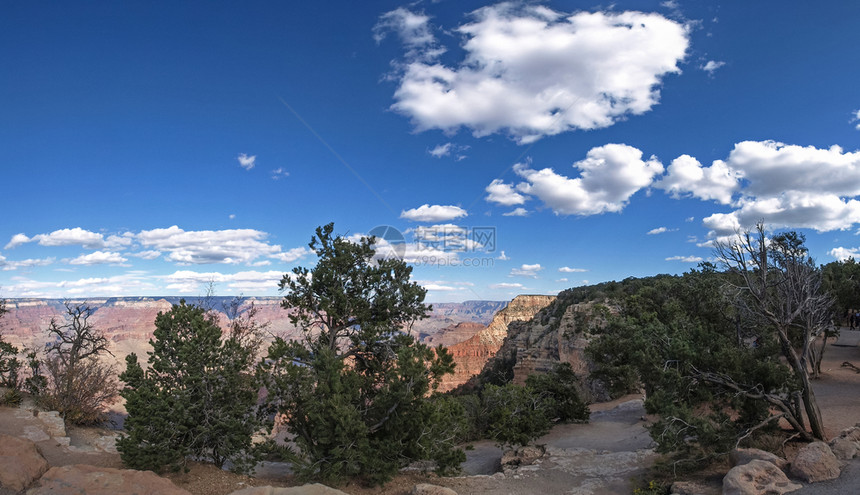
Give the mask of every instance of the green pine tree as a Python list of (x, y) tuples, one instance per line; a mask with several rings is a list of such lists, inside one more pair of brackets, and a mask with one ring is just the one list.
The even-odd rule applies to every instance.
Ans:
[(188, 457), (209, 460), (220, 468), (230, 459), (240, 468), (246, 468), (241, 456), (249, 454), (251, 436), (258, 428), (255, 411), (258, 388), (253, 379), (253, 368), (256, 348), (241, 337), (241, 332), (232, 332), (225, 340), (214, 316), (199, 306), (189, 305), (183, 300), (166, 313), (159, 313), (155, 321), (156, 328), (146, 371), (141, 367), (135, 354), (128, 355), (126, 371), (119, 377), (126, 385), (120, 394), (125, 398), (128, 415), (125, 425), (127, 434), (121, 437), (117, 444), (124, 463), (131, 468), (158, 470), (168, 467), (177, 470), (184, 468)]
[(309, 246), (320, 258), (313, 270), (299, 267), (281, 281), (281, 289), (287, 291), (282, 306), (292, 312), (291, 320), (306, 332), (304, 342), (276, 339), (259, 371), (266, 380), (268, 411), (285, 419), (288, 431), (294, 436), (297, 448), (291, 455), (295, 470), (301, 477), (334, 481), (358, 476), (373, 484), (386, 481), (401, 467), (415, 460), (434, 460), (441, 472), (456, 468), (466, 457), (455, 445), (451, 429), (462, 417), (463, 411), (453, 402), (429, 398), (443, 374), (453, 372), (453, 357), (442, 348), (431, 349), (404, 331), (414, 320), (425, 317), (429, 309), (423, 302), (427, 290), (410, 281), (411, 269), (401, 259), (376, 259), (372, 238), (365, 238), (356, 243), (332, 234), (333, 224), (318, 228)]

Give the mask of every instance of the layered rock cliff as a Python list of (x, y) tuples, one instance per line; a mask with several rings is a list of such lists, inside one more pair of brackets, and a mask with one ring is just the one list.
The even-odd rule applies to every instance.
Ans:
[(488, 361), (498, 352), (509, 332), (509, 327), (512, 323), (529, 321), (537, 313), (555, 300), (555, 296), (531, 295), (516, 296), (504, 309), (496, 313), (489, 325), (466, 340), (448, 347), (448, 351), (453, 355), (456, 367), (453, 375), (446, 375), (440, 387), (441, 392), (451, 390), (465, 383), (474, 375), (479, 374)]
[(571, 303), (562, 297), (543, 308), (527, 321), (514, 321), (509, 325), (506, 337), (491, 361), (486, 364), (487, 369), (512, 366), (513, 382), (522, 386), (529, 374), (547, 372), (559, 363), (569, 363), (585, 383), (595, 401), (608, 400), (608, 396), (600, 383), (593, 383), (587, 379), (592, 367), (584, 352), (595, 330), (606, 324), (607, 317), (612, 309), (604, 305), (592, 303)]

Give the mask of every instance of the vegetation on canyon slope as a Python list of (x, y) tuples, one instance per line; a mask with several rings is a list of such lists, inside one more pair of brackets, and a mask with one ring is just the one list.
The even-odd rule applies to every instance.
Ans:
[[(779, 431), (778, 420), (788, 422), (795, 436), (808, 440), (824, 438), (824, 429), (810, 381), (817, 373), (827, 337), (833, 336), (832, 285), (822, 286), (822, 272), (808, 256), (803, 237), (791, 231), (767, 237), (761, 224), (755, 231), (741, 233), (734, 243), (717, 245), (716, 253), (724, 270), (708, 262), (681, 276), (663, 276), (612, 283), (572, 291), (564, 297), (586, 300), (603, 299), (617, 305), (618, 311), (587, 350), (596, 366), (595, 377), (605, 380), (616, 392), (644, 386), (647, 395), (646, 408), (660, 417), (650, 430), (659, 450), (685, 461), (707, 460), (761, 434)], [(829, 271), (839, 272), (840, 266), (830, 266)]]

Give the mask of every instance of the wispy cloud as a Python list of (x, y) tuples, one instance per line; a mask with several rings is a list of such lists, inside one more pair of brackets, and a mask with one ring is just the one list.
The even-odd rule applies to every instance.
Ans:
[(538, 278), (538, 272), (542, 271), (543, 267), (539, 264), (523, 264), (518, 268), (513, 268), (508, 276), (518, 276), (534, 278)]
[(524, 208), (520, 207), (518, 207), (511, 211), (501, 214), (504, 216), (513, 216), (524, 217), (529, 215), (529, 211)]
[(519, 283), (498, 283), (494, 284), (490, 284), (488, 287), (492, 289), (522, 289), (524, 288), (523, 284)]
[(86, 265), (109, 264), (121, 264), (127, 262), (127, 258), (122, 257), (119, 253), (104, 251), (95, 251), (95, 252), (79, 256), (76, 258), (69, 260), (69, 264), (76, 265)]
[(580, 273), (589, 271), (587, 269), (577, 268), (573, 268), (565, 266), (560, 268), (559, 267), (558, 271), (564, 273)]
[(256, 164), (256, 155), (252, 155), (250, 156), (244, 153), (240, 153), (237, 158), (240, 166), (246, 170), (250, 170), (254, 168)]
[(698, 256), (674, 256), (665, 258), (666, 261), (679, 261), (689, 263), (695, 263), (703, 261), (703, 258)]
[(708, 62), (700, 66), (700, 69), (708, 73), (709, 76), (713, 77), (714, 73), (720, 68), (727, 64), (723, 61), (719, 61), (709, 60)]

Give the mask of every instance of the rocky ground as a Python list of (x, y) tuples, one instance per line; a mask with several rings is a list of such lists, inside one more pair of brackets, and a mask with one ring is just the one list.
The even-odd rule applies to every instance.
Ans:
[[(365, 495), (378, 493), (392, 495), (410, 493), (417, 484), (429, 483), (448, 488), (459, 494), (549, 494), (602, 495), (632, 493), (635, 481), (641, 478), (656, 458), (646, 431), (641, 397), (629, 396), (616, 401), (592, 406), (591, 422), (583, 425), (560, 425), (535, 443), (543, 447), (505, 454), (490, 442), (477, 442), (469, 452), (464, 477), (440, 478), (419, 473), (404, 473), (381, 489), (348, 485), (340, 488), (344, 493)], [(50, 466), (58, 468), (84, 464), (106, 468), (121, 468), (121, 463), (112, 445), (113, 431), (89, 428), (65, 429), (56, 414), (40, 412), (25, 404), (22, 408), (0, 408), (0, 435), (32, 441), (46, 462), (41, 471)], [(860, 374), (841, 364), (848, 361), (860, 366), (860, 333), (846, 330), (837, 345), (829, 345), (824, 364), (824, 377), (814, 384), (828, 430), (833, 436), (860, 421)], [(285, 473), (284, 466), (270, 466), (256, 478), (238, 476), (204, 464), (193, 464), (189, 473), (167, 476), (174, 486), (193, 494), (228, 494), (240, 489), (262, 485), (287, 486), (295, 484)], [(860, 483), (860, 460), (854, 459), (845, 465), (841, 477), (835, 480), (805, 485), (793, 494), (812, 495), (855, 493)], [(705, 479), (705, 493), (720, 493), (720, 475)], [(0, 465), (10, 465), (3, 452), (19, 449), (6, 440), (6, 449), (0, 444)], [(0, 488), (0, 495), (16, 493), (12, 488)], [(93, 473), (75, 472), (76, 477), (93, 477)], [(53, 476), (63, 475), (53, 469), (48, 474)]]

